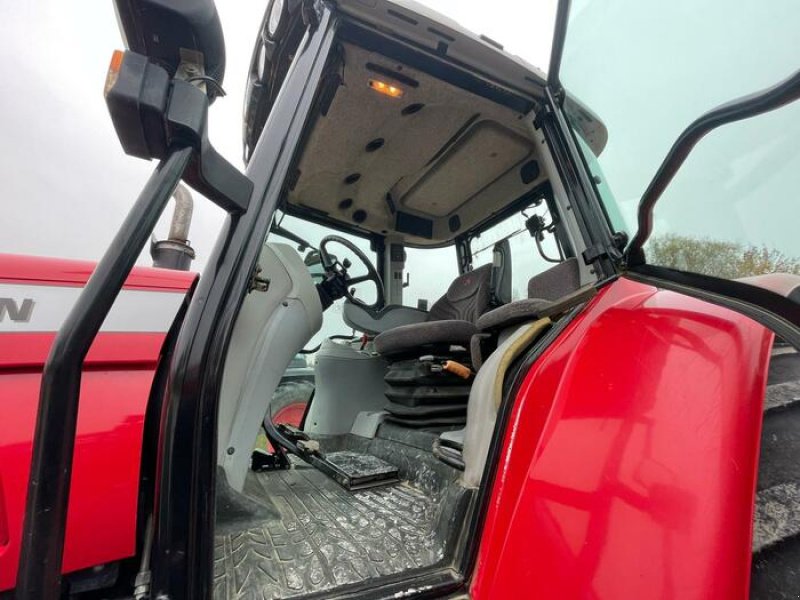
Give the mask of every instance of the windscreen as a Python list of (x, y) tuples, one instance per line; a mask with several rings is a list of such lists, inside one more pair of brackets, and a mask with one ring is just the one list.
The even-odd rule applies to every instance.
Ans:
[[(721, 104), (777, 84), (800, 68), (800, 5), (794, 0), (744, 1), (733, 4), (722, 0), (657, 2), (634, 0), (576, 0), (572, 5), (559, 77), (568, 95), (578, 100), (607, 126), (609, 141), (597, 157), (583, 140), (577, 139), (615, 229), (636, 232), (636, 214), (640, 198), (677, 137), (693, 120)], [(655, 207), (653, 232), (645, 249), (647, 262), (692, 271), (732, 278), (777, 271), (800, 272), (800, 245), (797, 233), (800, 172), (800, 102), (796, 102), (760, 116), (726, 125), (711, 132), (696, 146)], [(566, 114), (575, 127), (577, 115)]]

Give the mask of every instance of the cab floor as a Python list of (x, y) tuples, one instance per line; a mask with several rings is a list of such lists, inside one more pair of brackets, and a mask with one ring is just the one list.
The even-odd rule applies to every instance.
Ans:
[(457, 501), (448, 494), (426, 493), (406, 482), (354, 492), (348, 491), (323, 474), (310, 467), (301, 464), (290, 470), (250, 474), (246, 489), (250, 497), (270, 498), (266, 516), (256, 523), (252, 518), (242, 519), (244, 529), (236, 530), (235, 521), (218, 527), (215, 539), (215, 599), (246, 598), (288, 598), (325, 591), (440, 563), (446, 557), (447, 533), (452, 528)]

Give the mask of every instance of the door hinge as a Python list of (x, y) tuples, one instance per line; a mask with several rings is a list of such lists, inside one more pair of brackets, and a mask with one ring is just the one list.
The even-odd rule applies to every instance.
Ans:
[(552, 107), (547, 103), (542, 103), (536, 111), (533, 123), (535, 128), (538, 130), (542, 128), (546, 120), (552, 119), (554, 115)]
[(309, 28), (312, 32), (316, 30), (321, 20), (323, 8), (319, 0), (303, 0), (301, 7), (301, 15), (305, 26)]
[(600, 244), (596, 244), (596, 245), (589, 247), (583, 251), (582, 256), (585, 264), (589, 265), (601, 259), (606, 258), (610, 260), (617, 265), (621, 264), (621, 262), (623, 255), (616, 247), (610, 247)]
[(566, 95), (565, 91), (563, 87), (559, 85), (557, 88), (551, 88), (552, 97), (556, 103), (560, 108), (563, 108), (564, 103)]
[(625, 256), (624, 249), (628, 242), (628, 235), (624, 232), (617, 232), (611, 235), (611, 245), (597, 244), (587, 248), (583, 251), (582, 256), (587, 265), (591, 264), (599, 259), (606, 258), (610, 260), (617, 266), (622, 266), (625, 261)]
[(248, 288), (248, 293), (253, 291), (264, 292), (268, 291), (270, 283), (270, 280), (266, 278), (260, 277), (260, 273), (262, 273), (262, 268), (258, 264), (250, 280)]

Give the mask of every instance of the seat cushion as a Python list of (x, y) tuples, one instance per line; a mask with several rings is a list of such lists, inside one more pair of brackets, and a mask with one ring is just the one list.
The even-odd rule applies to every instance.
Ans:
[[(399, 326), (378, 335), (374, 340), (375, 350), (383, 355), (407, 354), (411, 352), (417, 352), (421, 347), (443, 345), (461, 345), (468, 349), (471, 336), (477, 332), (477, 328), (473, 323), (462, 320), (442, 320)], [(421, 349), (420, 354), (424, 353)]]

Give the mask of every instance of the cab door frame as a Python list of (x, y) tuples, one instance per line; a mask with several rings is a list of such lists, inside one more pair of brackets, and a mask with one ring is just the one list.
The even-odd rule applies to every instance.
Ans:
[(246, 171), (254, 186), (249, 210), (240, 216), (227, 219), (201, 280), (181, 331), (170, 370), (169, 387), (162, 414), (161, 441), (158, 469), (158, 490), (155, 508), (155, 528), (151, 557), (151, 596), (175, 599), (209, 597), (212, 592), (215, 508), (217, 403), (227, 348), (238, 312), (252, 277), (261, 246), (266, 236), (306, 124), (313, 111), (314, 103), (332, 47), (338, 23), (327, 3), (318, 3), (309, 19), (309, 25)]

